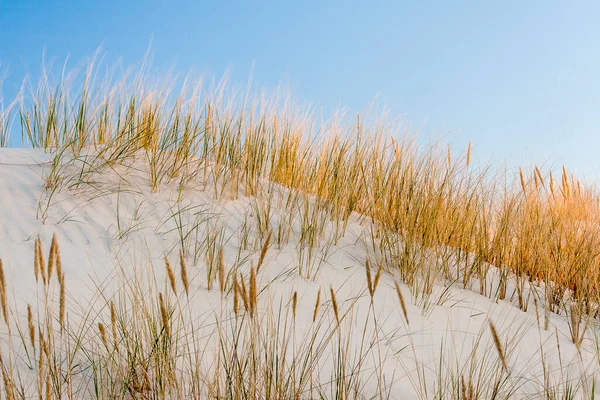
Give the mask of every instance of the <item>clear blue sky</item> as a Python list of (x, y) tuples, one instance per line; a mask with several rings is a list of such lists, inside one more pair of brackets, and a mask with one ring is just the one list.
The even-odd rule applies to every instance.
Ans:
[(410, 1), (303, 1), (243, 2), (221, 1), (124, 1), (104, 0), (64, 1), (0, 0), (0, 61), (11, 73), (3, 88), (7, 97), (20, 83), (24, 73), (37, 74), (44, 48), (48, 57), (62, 62), (67, 55), (79, 61), (102, 45), (110, 61), (122, 56), (126, 64), (140, 61), (152, 39), (154, 66), (188, 73), (190, 68), (209, 75), (219, 75), (230, 67), (233, 82), (245, 83), (254, 64), (254, 80), (267, 86), (288, 80), (297, 99), (327, 108), (347, 105), (350, 113), (361, 112), (374, 98), (427, 137), (444, 135), (459, 147), (473, 141), (476, 159), (505, 162), (511, 165), (541, 163), (566, 164), (570, 169), (593, 179), (600, 179), (600, 1)]

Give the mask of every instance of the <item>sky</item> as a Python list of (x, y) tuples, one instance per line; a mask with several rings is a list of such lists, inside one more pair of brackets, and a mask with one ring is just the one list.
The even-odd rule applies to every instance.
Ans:
[(25, 75), (35, 76), (39, 72), (43, 54), (61, 64), (67, 56), (75, 62), (91, 55), (101, 45), (107, 63), (120, 59), (126, 65), (140, 61), (150, 46), (155, 68), (186, 73), (191, 70), (217, 77), (229, 70), (232, 83), (244, 84), (252, 73), (253, 81), (270, 88), (287, 82), (295, 98), (325, 111), (345, 106), (350, 115), (364, 112), (374, 100), (426, 140), (440, 138), (462, 149), (471, 141), (475, 160), (518, 166), (544, 165), (551, 168), (563, 165), (588, 180), (600, 180), (600, 4), (596, 1), (366, 1), (209, 1), (105, 0), (67, 1), (0, 0), (0, 69), (9, 73), (2, 86), (5, 98), (15, 93)]

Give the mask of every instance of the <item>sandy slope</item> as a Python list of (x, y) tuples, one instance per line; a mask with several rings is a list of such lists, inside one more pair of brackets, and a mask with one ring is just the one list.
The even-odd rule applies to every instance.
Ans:
[[(178, 226), (174, 215), (180, 215), (188, 232), (198, 223), (199, 238), (206, 237), (206, 229), (223, 226), (226, 264), (239, 264), (241, 271), (248, 272), (251, 260), (257, 260), (260, 242), (238, 254), (241, 227), (245, 216), (251, 216), (253, 199), (244, 197), (234, 200), (217, 202), (210, 190), (199, 186), (178, 203), (175, 190), (163, 187), (159, 193), (150, 193), (142, 174), (129, 171), (121, 176), (107, 176), (102, 190), (63, 190), (49, 198), (44, 186), (51, 156), (32, 150), (0, 149), (0, 256), (5, 266), (10, 295), (19, 307), (26, 303), (34, 303), (37, 295), (32, 269), (34, 239), (39, 234), (47, 247), (54, 232), (59, 240), (67, 285), (73, 304), (83, 305), (93, 300), (99, 284), (111, 289), (116, 266), (124, 267), (152, 263), (159, 281), (164, 278), (163, 256), (176, 258), (180, 247)], [(409, 326), (404, 320), (394, 288), (394, 276), (384, 272), (375, 300), (380, 356), (375, 351), (367, 359), (371, 366), (383, 364), (385, 382), (392, 399), (431, 397), (441, 367), (443, 375), (470, 375), (472, 365), (468, 361), (475, 343), (482, 337), (476, 358), (497, 364), (497, 355), (489, 334), (488, 319), (493, 320), (506, 346), (511, 380), (520, 390), (520, 397), (536, 397), (542, 392), (543, 378), (540, 348), (544, 349), (546, 360), (554, 380), (578, 379), (582, 372), (591, 377), (598, 375), (598, 364), (592, 328), (579, 353), (569, 338), (569, 329), (563, 317), (552, 314), (549, 331), (539, 330), (533, 305), (526, 314), (507, 301), (496, 302), (457, 285), (441, 287), (432, 298), (437, 304), (425, 308), (409, 295), (411, 289), (401, 284), (408, 302)], [(288, 301), (295, 290), (299, 295), (298, 336), (310, 328), (316, 294), (320, 287), (327, 294), (330, 284), (337, 291), (342, 311), (351, 309), (352, 319), (347, 319), (346, 330), (358, 347), (361, 340), (366, 317), (371, 319), (364, 267), (366, 254), (361, 225), (355, 222), (315, 271), (313, 279), (301, 278), (296, 269), (300, 262), (297, 248), (292, 243), (280, 249), (271, 246), (259, 278), (260, 286), (266, 288), (260, 299), (261, 308)], [(219, 294), (206, 288), (205, 260), (201, 257), (195, 262), (192, 251), (187, 256), (192, 269), (191, 291), (199, 314), (222, 307)], [(420, 387), (417, 370), (424, 371), (429, 392)], [(376, 380), (366, 372), (367, 390), (376, 390)], [(333, 313), (324, 311), (326, 320), (333, 321)], [(201, 239), (188, 238), (190, 246)], [(128, 188), (120, 192), (108, 188)], [(374, 331), (369, 327), (370, 337), (374, 337)], [(6, 332), (0, 339), (6, 341)]]

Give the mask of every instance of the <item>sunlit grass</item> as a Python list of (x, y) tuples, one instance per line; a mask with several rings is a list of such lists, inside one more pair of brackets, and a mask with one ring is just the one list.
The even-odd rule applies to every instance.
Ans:
[[(175, 190), (181, 203), (188, 192), (198, 188), (209, 190), (221, 202), (251, 196), (253, 213), (245, 217), (241, 242), (246, 249), (261, 252), (265, 243), (281, 248), (293, 242), (298, 248), (300, 276), (312, 280), (333, 244), (343, 237), (352, 218), (362, 223), (371, 263), (398, 275), (424, 312), (442, 300), (435, 288), (456, 283), (495, 300), (516, 299), (517, 306), (525, 312), (534, 303), (548, 313), (567, 315), (573, 343), (580, 346), (591, 321), (597, 318), (600, 289), (600, 199), (595, 186), (583, 184), (563, 168), (559, 180), (551, 172), (533, 168), (512, 173), (493, 165), (474, 167), (470, 146), (461, 153), (434, 143), (424, 146), (382, 118), (321, 119), (309, 110), (294, 106), (288, 99), (228, 90), (225, 86), (206, 87), (200, 82), (167, 80), (158, 84), (146, 72), (102, 75), (93, 61), (79, 73), (66, 74), (56, 82), (46, 72), (37, 85), (25, 86), (20, 103), (0, 104), (0, 145), (7, 146), (11, 123), (17, 121), (24, 144), (51, 152), (54, 157), (38, 209), (38, 218), (44, 223), (53, 204), (53, 196), (61, 190), (71, 190), (91, 198), (122, 191), (103, 179), (106, 173), (141, 173), (150, 191)], [(276, 365), (289, 339), (272, 323), (259, 328), (253, 317), (252, 278), (229, 273), (225, 284), (222, 272), (223, 233), (217, 225), (201, 233), (206, 242), (197, 239), (203, 219), (192, 225), (182, 223), (182, 216), (193, 211), (182, 204), (170, 216), (177, 224), (180, 242), (176, 248), (194, 261), (204, 256), (207, 261), (207, 280), (249, 306), (244, 317), (226, 317), (232, 326), (219, 326), (222, 355), (214, 355), (219, 371), (209, 378), (193, 368), (204, 355), (196, 348), (181, 359), (180, 347), (194, 342), (182, 326), (187, 300), (173, 293), (142, 294), (137, 286), (127, 288), (121, 303), (109, 304), (114, 320), (99, 327), (103, 343), (87, 348), (79, 337), (63, 345), (84, 348), (94, 368), (95, 387), (123, 392), (135, 390), (198, 396), (205, 394), (235, 398), (257, 398), (282, 392), (281, 398), (294, 398), (317, 385), (297, 365), (304, 358), (306, 369), (322, 355), (312, 344), (293, 356), (294, 362)], [(348, 358), (339, 330), (327, 340), (338, 345), (336, 398), (350, 398), (358, 383), (345, 380)], [(477, 385), (453, 369), (450, 378), (454, 398), (480, 398)], [(50, 364), (39, 375), (41, 392), (48, 378), (53, 391), (69, 390)], [(51, 326), (43, 325), (39, 342), (53, 343)], [(180, 380), (177, 362), (188, 365), (187, 379)], [(493, 381), (504, 386), (503, 364)], [(122, 241), (131, 229), (119, 226), (118, 236)], [(8, 377), (7, 393), (20, 396)], [(31, 349), (39, 365), (43, 357), (37, 347)], [(111, 328), (120, 339), (109, 342)], [(257, 376), (266, 370), (278, 376)], [(329, 221), (334, 221), (333, 233), (327, 231)], [(541, 328), (548, 329), (547, 316)], [(117, 395), (105, 392), (97, 397)]]

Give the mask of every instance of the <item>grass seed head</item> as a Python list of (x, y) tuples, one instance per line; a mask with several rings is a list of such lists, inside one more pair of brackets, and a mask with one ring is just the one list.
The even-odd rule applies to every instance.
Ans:
[(297, 306), (297, 291), (295, 291), (293, 295), (292, 304), (293, 311), (293, 315), (294, 319), (296, 318)]
[(233, 303), (233, 308), (235, 316), (237, 317), (239, 312), (239, 289), (236, 275), (234, 273), (233, 280), (233, 292), (234, 296)]
[(380, 264), (377, 271), (373, 284), (373, 295), (374, 295), (377, 289), (381, 277), (383, 266), (382, 268), (382, 264)]
[(38, 242), (37, 253), (39, 269), (42, 279), (43, 284), (45, 285), (47, 284), (47, 280), (46, 269), (43, 254), (43, 249), (41, 240), (39, 236), (37, 238)]
[(159, 293), (159, 304), (162, 322), (166, 336), (169, 338), (171, 335), (168, 312), (163, 298), (162, 293)]
[(50, 280), (52, 276), (55, 264), (56, 256), (56, 249), (57, 243), (56, 234), (53, 234), (51, 245), (48, 258), (47, 270), (47, 274), (48, 280)]
[(187, 295), (189, 296), (189, 283), (188, 278), (187, 269), (184, 256), (182, 250), (180, 250), (180, 259), (181, 277), (182, 283), (183, 283), (186, 294)]
[(31, 306), (28, 303), (27, 310), (28, 327), (30, 342), (33, 350), (34, 348), (35, 350), (35, 327), (33, 321), (33, 314)]
[(526, 189), (526, 184), (523, 172), (523, 171), (520, 167), (519, 171), (520, 181), (523, 193), (526, 194), (527, 190)]
[(469, 140), (467, 151), (467, 157), (466, 162), (467, 168), (470, 164), (471, 160), (471, 150), (472, 146), (470, 141)]
[(369, 294), (372, 298), (374, 294), (373, 291), (373, 286), (370, 268), (370, 264), (368, 260), (366, 260), (365, 266), (367, 282), (367, 286), (369, 293)]
[(335, 292), (332, 286), (330, 286), (330, 290), (332, 305), (335, 317), (338, 324), (339, 324), (340, 320), (338, 305), (336, 297)]
[(112, 300), (110, 304), (111, 318), (111, 328), (113, 337), (114, 347), (117, 352), (118, 352), (118, 345), (117, 324), (117, 317), (116, 308), (113, 301)]
[(250, 312), (250, 302), (246, 285), (244, 280), (242, 276), (240, 274), (241, 290), (241, 294), (244, 305), (246, 312)]
[(313, 314), (313, 323), (315, 322), (318, 314), (320, 304), (321, 296), (321, 289), (319, 288), (317, 295), (314, 309)]
[(257, 272), (261, 270), (260, 269), (263, 264), (265, 257), (269, 247), (272, 236), (272, 232), (269, 232), (269, 233), (265, 241), (261, 250), (261, 251), (257, 267)]
[(64, 284), (60, 281), (65, 278), (62, 270), (62, 265), (60, 251), (57, 241), (56, 247), (55, 254), (56, 267), (57, 277), (59, 280), (59, 284)]
[(409, 324), (409, 320), (406, 305), (405, 300), (399, 285), (398, 282), (394, 282), (397, 295), (398, 296), (402, 311), (403, 314), (407, 323), (408, 326)]
[(177, 294), (176, 283), (175, 277), (169, 261), (167, 257), (165, 257), (164, 260), (167, 273), (167, 276), (172, 290), (175, 295)]
[(507, 362), (504, 351), (503, 352), (503, 347), (496, 329), (494, 324), (490, 321), (489, 324), (490, 329), (494, 343), (503, 367), (505, 371), (508, 371), (508, 367)]
[(37, 283), (39, 280), (40, 269), (39, 256), (39, 238), (36, 238), (34, 242), (34, 273), (36, 281)]
[(101, 322), (98, 323), (98, 328), (100, 335), (102, 341), (106, 349), (110, 352), (109, 347), (107, 339), (106, 330), (104, 324)]

